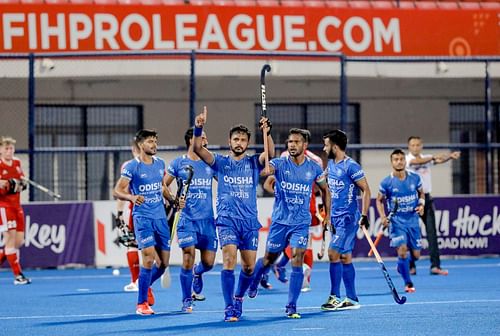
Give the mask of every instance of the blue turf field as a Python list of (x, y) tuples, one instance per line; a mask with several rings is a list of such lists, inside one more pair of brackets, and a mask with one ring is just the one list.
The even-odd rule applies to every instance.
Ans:
[[(448, 277), (428, 275), (428, 260), (421, 260), (418, 265), (419, 274), (413, 278), (417, 292), (408, 296), (408, 302), (403, 305), (395, 305), (377, 262), (356, 262), (358, 292), (362, 306), (360, 310), (339, 312), (321, 312), (319, 307), (325, 300), (329, 291), (328, 263), (317, 263), (313, 271), (312, 291), (301, 295), (299, 299), (299, 310), (302, 314), (302, 320), (290, 320), (284, 317), (284, 307), (287, 297), (287, 287), (279, 283), (271, 276), (274, 289), (269, 291), (261, 290), (257, 299), (245, 299), (243, 319), (237, 323), (223, 323), (223, 303), (220, 287), (220, 265), (204, 277), (206, 301), (197, 303), (192, 314), (180, 314), (180, 287), (178, 281), (179, 267), (172, 267), (173, 285), (167, 289), (162, 289), (159, 284), (155, 284), (156, 294), (155, 316), (143, 317), (135, 315), (136, 293), (126, 293), (121, 290), (129, 279), (127, 270), (123, 269), (120, 276), (113, 276), (110, 269), (26, 271), (34, 282), (28, 286), (13, 286), (10, 272), (0, 272), (0, 335), (16, 336), (21, 335), (51, 336), (60, 335), (193, 335), (197, 336), (286, 335), (500, 335), (500, 258), (488, 259), (445, 260), (444, 265), (451, 271)], [(395, 262), (386, 262), (397, 288), (402, 289), (402, 279), (394, 272)]]

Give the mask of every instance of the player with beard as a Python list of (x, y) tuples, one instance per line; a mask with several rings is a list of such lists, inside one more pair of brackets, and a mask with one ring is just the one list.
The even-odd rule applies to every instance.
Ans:
[[(328, 155), (327, 178), (331, 193), (332, 204), (331, 209), (331, 220), (333, 228), (328, 252), (330, 264), (330, 271), (331, 291), (326, 303), (321, 306), (322, 310), (331, 311), (353, 309), (358, 309), (360, 306), (355, 287), (355, 271), (352, 261), (352, 253), (355, 243), (358, 224), (368, 228), (369, 224), (367, 217), (370, 201), (370, 190), (364, 172), (359, 164), (346, 155), (347, 138), (346, 133), (340, 130), (334, 130), (324, 134), (324, 150)], [(340, 300), (340, 285), (343, 280), (346, 291), (346, 296), (345, 300)], [(361, 215), (358, 207), (357, 197), (360, 189), (362, 193)]]
[[(406, 292), (411, 293), (416, 292), (410, 276), (410, 267), (408, 255), (409, 248), (412, 254), (413, 260), (417, 260), (420, 256), (421, 242), (421, 237), (419, 223), (419, 215), (423, 215), (425, 203), (425, 197), (420, 176), (417, 174), (405, 169), (406, 164), (405, 153), (400, 149), (395, 149), (390, 156), (392, 168), (392, 173), (383, 179), (380, 185), (376, 201), (376, 205), (381, 218), (382, 226), (387, 227), (390, 223), (390, 235), (391, 241), (390, 246), (395, 247), (398, 255), (397, 269), (404, 279)], [(386, 216), (384, 206), (385, 201), (389, 209), (393, 208), (396, 201), (398, 204), (397, 210), (389, 223)]]
[[(154, 304), (154, 298), (150, 287), (164, 272), (169, 263), (170, 251), (170, 233), (165, 210), (163, 196), (170, 202), (176, 201), (169, 191), (165, 184), (167, 176), (165, 162), (161, 159), (155, 156), (157, 149), (157, 131), (144, 129), (136, 133), (135, 140), (140, 150), (139, 156), (123, 167), (120, 178), (114, 189), (113, 196), (119, 199), (133, 203), (133, 219), (136, 239), (142, 256), (142, 265), (139, 275), (138, 303), (135, 312), (140, 315), (151, 315), (155, 313), (150, 306)], [(178, 201), (180, 209), (184, 207), (185, 203), (182, 199)]]
[[(206, 106), (203, 112), (195, 118), (194, 139), (194, 152), (205, 162), (215, 170), (218, 182), (216, 226), (223, 255), (223, 269), (221, 273), (221, 283), (225, 306), (225, 321), (230, 322), (238, 321), (242, 313), (243, 298), (253, 278), (258, 240), (258, 232), (261, 227), (257, 217), (257, 200), (256, 191), (259, 181), (260, 171), (264, 168), (265, 158), (265, 153), (250, 155), (246, 154), (250, 139), (250, 131), (243, 125), (238, 125), (231, 128), (229, 132), (229, 139), (230, 155), (215, 154), (204, 148), (202, 140), (203, 128), (207, 120)], [(270, 134), (270, 121), (263, 116), (260, 120), (260, 128), (268, 138), (268, 152), (270, 156), (274, 156), (274, 143)], [(239, 249), (242, 263), (239, 278), (238, 289), (234, 292), (235, 282), (234, 270), (236, 265), (238, 248)]]
[[(187, 181), (187, 175), (186, 166), (192, 166), (194, 172), (186, 199), (186, 206), (177, 225), (177, 234), (179, 245), (183, 252), (183, 261), (180, 274), (180, 280), (182, 292), (183, 312), (191, 313), (193, 309), (193, 299), (204, 299), (200, 294), (203, 288), (202, 274), (211, 270), (214, 264), (217, 247), (217, 241), (212, 201), (212, 181), (215, 174), (214, 170), (198, 157), (193, 150), (193, 128), (189, 128), (185, 134), (184, 139), (188, 150), (186, 154), (175, 158), (167, 168), (168, 175), (166, 183), (168, 187), (176, 179), (178, 189)], [(193, 268), (196, 249), (200, 249), (201, 262)], [(208, 141), (204, 131), (202, 135), (202, 146), (206, 148)]]
[(292, 271), (290, 278), (288, 301), (286, 308), (286, 314), (288, 318), (301, 318), (296, 307), (303, 283), (303, 265), (304, 255), (308, 244), (309, 226), (311, 222), (310, 201), (314, 184), (320, 188), (323, 202), (326, 206), (326, 215), (323, 225), (330, 225), (330, 206), (331, 202), (330, 193), (322, 167), (317, 163), (305, 156), (308, 140), (308, 132), (302, 129), (292, 128), (289, 132), (287, 144), (288, 157), (274, 158), (271, 162), (270, 174), (274, 174), (276, 180), (275, 187), (275, 200), (266, 248), (265, 256), (258, 260), (255, 270), (255, 277), (249, 288), (248, 295), (252, 298), (257, 295), (258, 286), (262, 276), (268, 270), (288, 244), (292, 249)]

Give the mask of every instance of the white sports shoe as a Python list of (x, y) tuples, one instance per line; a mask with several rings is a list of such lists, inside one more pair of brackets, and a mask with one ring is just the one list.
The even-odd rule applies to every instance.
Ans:
[(137, 292), (138, 290), (137, 280), (136, 282), (132, 282), (124, 286), (124, 288), (123, 288), (125, 292)]

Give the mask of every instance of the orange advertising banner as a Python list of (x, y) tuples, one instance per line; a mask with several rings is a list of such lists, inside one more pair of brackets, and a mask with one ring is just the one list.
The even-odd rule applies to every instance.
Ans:
[(182, 6), (126, 6), (120, 5), (100, 6), (70, 5), (1, 5), (0, 10), (0, 53), (49, 52), (167, 50), (188, 50), (192, 49), (308, 52), (309, 51), (339, 52), (353, 56), (500, 56), (500, 37), (499, 12), (494, 10), (438, 10), (372, 9), (368, 10), (327, 8)]

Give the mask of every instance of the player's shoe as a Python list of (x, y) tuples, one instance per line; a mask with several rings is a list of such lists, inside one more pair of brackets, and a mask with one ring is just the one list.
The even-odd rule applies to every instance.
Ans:
[(126, 292), (137, 292), (138, 290), (138, 288), (137, 281), (135, 282), (131, 282), (128, 284), (124, 286), (123, 290)]
[(225, 309), (225, 314), (224, 321), (227, 322), (236, 322), (238, 321), (238, 317), (235, 316), (234, 308), (232, 305), (228, 305)]
[(269, 278), (269, 276), (268, 274), (264, 274), (261, 279), (260, 281), (260, 285), (264, 288), (270, 290), (268, 289), (272, 289), (272, 285), (268, 282)]
[(442, 269), (438, 267), (433, 267), (432, 269), (431, 267), (430, 274), (433, 275), (440, 275), (447, 276), (449, 274), (448, 270)]
[(197, 294), (193, 292), (191, 298), (192, 296), (193, 301), (205, 301), (206, 297), (202, 294)]
[(234, 316), (239, 319), (241, 317), (242, 313), (243, 298), (241, 297), (234, 297), (234, 308), (233, 313), (234, 311)]
[(276, 265), (273, 265), (273, 271), (276, 277), (279, 281), (283, 283), (287, 283), (288, 281), (287, 277), (286, 276), (286, 268), (284, 267), (280, 267)]
[(301, 292), (306, 293), (306, 292), (310, 292), (312, 290), (311, 286), (309, 282), (306, 282), (308, 283), (302, 285)]
[(149, 305), (149, 306), (153, 306), (155, 303), (155, 297), (153, 293), (153, 291), (151, 287), (149, 287), (148, 290), (147, 301)]
[(203, 283), (202, 274), (198, 275), (193, 272), (193, 279), (192, 286), (194, 293), (199, 294), (202, 292), (203, 288)]
[(253, 284), (253, 281), (252, 283), (249, 287), (247, 293), (248, 297), (252, 299), (256, 297), (258, 293), (258, 284), (256, 285)]
[(192, 313), (193, 309), (193, 300), (192, 298), (188, 298), (183, 300), (182, 312), (188, 313)]
[(290, 304), (289, 303), (286, 307), (286, 314), (287, 318), (296, 319), (300, 319), (301, 317), (301, 315), (297, 312), (296, 305)]
[(143, 302), (145, 303), (139, 304), (137, 305), (136, 310), (136, 314), (141, 315), (153, 315), (154, 313), (154, 312), (151, 308), (147, 302)]
[(25, 274), (20, 273), (19, 275), (15, 277), (14, 281), (14, 285), (26, 285), (31, 283), (31, 279), (28, 278), (23, 275)]
[(340, 310), (338, 311), (345, 310), (350, 310), (359, 309), (361, 306), (358, 301), (354, 300), (351, 299), (346, 297), (343, 301), (342, 301), (336, 306), (335, 310)]
[(321, 305), (321, 310), (326, 311), (332, 311), (336, 310), (336, 307), (342, 302), (334, 295), (330, 295), (325, 303)]
[(416, 291), (416, 290), (412, 282), (405, 284), (405, 292), (410, 293), (415, 293)]
[(410, 267), (409, 271), (410, 275), (417, 275), (417, 272), (416, 267)]

